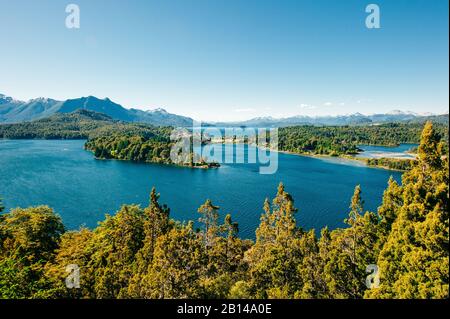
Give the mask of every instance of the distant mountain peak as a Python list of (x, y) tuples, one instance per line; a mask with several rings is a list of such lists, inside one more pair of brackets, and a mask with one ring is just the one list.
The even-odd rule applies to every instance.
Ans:
[[(28, 121), (44, 118), (59, 113), (71, 113), (81, 109), (104, 114), (115, 120), (119, 120), (129, 122), (140, 122), (147, 123), (158, 126), (179, 126), (184, 127), (192, 125), (193, 120), (188, 117), (169, 113), (164, 108), (159, 108), (150, 111), (146, 111), (135, 109), (128, 109), (119, 104), (112, 101), (107, 97), (103, 99), (90, 95), (89, 96), (59, 101), (42, 97), (31, 100), (27, 102), (19, 101), (16, 104), (13, 99), (2, 94), (0, 96), (0, 104), (2, 107), (0, 110), (0, 122), (10, 123)], [(87, 113), (76, 113), (82, 115), (99, 117), (99, 114)]]
[(169, 113), (163, 108), (160, 107), (152, 110), (148, 110), (147, 112), (154, 113)]
[(404, 111), (397, 109), (391, 111), (386, 113), (386, 114), (391, 115), (414, 115), (414, 116), (418, 114), (411, 111)]
[(24, 103), (23, 101), (17, 100), (11, 97), (4, 94), (0, 94), (0, 104), (4, 104), (9, 103), (17, 104)]
[(35, 102), (48, 103), (52, 103), (56, 102), (56, 100), (49, 98), (43, 97), (39, 97), (37, 98), (31, 99), (27, 102), (30, 103)]
[(0, 94), (0, 103), (8, 103), (12, 101), (13, 99), (10, 97), (3, 94)]

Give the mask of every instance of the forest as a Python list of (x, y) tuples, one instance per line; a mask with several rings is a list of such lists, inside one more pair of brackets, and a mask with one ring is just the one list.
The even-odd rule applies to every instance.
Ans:
[[(314, 154), (335, 156), (356, 154), (360, 151), (357, 145), (366, 145), (397, 146), (401, 143), (418, 143), (420, 140), (420, 135), (423, 127), (423, 123), (388, 123), (390, 124), (374, 125), (346, 126), (296, 126), (279, 128), (278, 139), (278, 144), (279, 150), (302, 154)], [(448, 125), (435, 123), (435, 130), (448, 145)]]
[(208, 161), (197, 154), (190, 150), (188, 154), (176, 154), (176, 156), (171, 156), (171, 149), (174, 144), (166, 135), (160, 136), (154, 135), (150, 137), (145, 137), (140, 134), (126, 133), (116, 133), (109, 135), (105, 135), (88, 140), (85, 144), (85, 149), (92, 151), (97, 159), (114, 159), (163, 164), (171, 164), (181, 166), (204, 168), (215, 168), (220, 166), (220, 164), (212, 161)]
[[(207, 199), (198, 209), (198, 228), (193, 222), (181, 223), (170, 218), (170, 209), (159, 201), (159, 193), (152, 189), (147, 207), (124, 205), (113, 215), (109, 215), (94, 229), (66, 230), (60, 217), (50, 208), (46, 206), (13, 209), (0, 215), (0, 298), (263, 298), (449, 298), (449, 178), (448, 155), (440, 134), (430, 122), (423, 128), (418, 149), (418, 158), (403, 175), (401, 185), (391, 178), (388, 183), (378, 210), (374, 212), (364, 210), (364, 190), (356, 185), (345, 219), (346, 227), (331, 230), (326, 227), (319, 231), (303, 229), (296, 221), (296, 216), (302, 213), (295, 208), (295, 201), (281, 182), (273, 199), (265, 200), (255, 241), (239, 238), (239, 226), (229, 214), (222, 216), (219, 207)], [(80, 270), (80, 288), (68, 288), (64, 282), (68, 275), (66, 268), (70, 265), (78, 265)], [(369, 265), (376, 265), (378, 270), (374, 279), (367, 282)], [(290, 129), (294, 135), (299, 129)]]
[(368, 158), (365, 163), (369, 166), (379, 167), (388, 169), (393, 170), (405, 171), (411, 169), (414, 160), (408, 159), (385, 158)]
[(167, 141), (170, 135), (171, 127), (158, 127), (147, 124), (135, 123), (131, 123), (115, 120), (105, 114), (83, 109), (79, 109), (70, 113), (57, 113), (49, 117), (34, 121), (11, 124), (0, 124), (0, 138), (17, 139), (86, 139), (109, 135), (113, 133), (117, 134), (122, 133), (141, 135), (148, 138), (155, 136), (164, 137)]

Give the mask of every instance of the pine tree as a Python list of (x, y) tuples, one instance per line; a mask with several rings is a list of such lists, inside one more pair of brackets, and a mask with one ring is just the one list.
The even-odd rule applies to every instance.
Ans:
[(220, 232), (216, 234), (214, 240), (214, 245), (210, 247), (205, 247), (208, 260), (201, 281), (201, 285), (203, 289), (203, 298), (220, 298), (222, 299), (227, 297), (233, 285), (238, 281), (245, 277), (246, 268), (246, 264), (243, 259), (244, 253), (249, 247), (249, 241), (242, 240), (237, 236), (238, 232), (238, 224), (232, 220), (231, 215), (227, 214), (222, 225), (219, 226)]
[(376, 245), (379, 240), (378, 216), (370, 212), (366, 212), (363, 216), (363, 201), (361, 195), (361, 190), (360, 185), (356, 186), (351, 200), (349, 216), (345, 221), (350, 227), (343, 229), (336, 229), (329, 234), (327, 231), (321, 235), (326, 236), (322, 240), (327, 242), (328, 246), (321, 244), (321, 249), (327, 249), (320, 254), (325, 257), (324, 275), (331, 297), (336, 298), (362, 298), (366, 289), (365, 281), (366, 277), (366, 267), (371, 264), (375, 263), (377, 254)]
[(140, 267), (144, 267), (141, 271), (146, 269), (151, 262), (153, 255), (154, 248), (157, 238), (168, 231), (170, 227), (170, 218), (169, 220), (170, 209), (165, 205), (160, 205), (159, 202), (160, 194), (155, 191), (157, 190), (153, 187), (151, 191), (149, 205), (144, 210), (146, 217), (144, 224), (144, 230), (145, 236), (144, 241), (144, 245), (138, 253), (138, 260), (140, 260)]
[(53, 210), (46, 206), (39, 206), (25, 209), (19, 208), (14, 209), (0, 218), (0, 298), (43, 298), (47, 297), (43, 292), (51, 286), (51, 283), (45, 275), (44, 268), (46, 264), (53, 261), (55, 252), (58, 248), (60, 243), (60, 237), (65, 231), (64, 226), (61, 219)]
[(378, 209), (378, 214), (380, 219), (379, 226), (380, 233), (379, 234), (379, 240), (376, 247), (377, 251), (380, 251), (384, 245), (392, 229), (392, 225), (396, 219), (399, 211), (403, 204), (403, 191), (401, 186), (391, 176), (388, 182), (388, 186), (383, 195), (382, 203)]
[(107, 215), (105, 220), (94, 230), (92, 239), (89, 243), (87, 250), (90, 256), (86, 267), (94, 270), (94, 279), (93, 292), (97, 298), (115, 298), (127, 296), (127, 287), (134, 273), (137, 253), (143, 246), (145, 213), (139, 206), (133, 205), (125, 205), (113, 216)]
[(133, 276), (132, 277), (126, 293), (123, 297), (140, 298), (142, 291), (146, 287), (142, 287), (142, 279), (149, 270), (152, 264), (156, 242), (159, 237), (167, 233), (173, 225), (169, 219), (170, 209), (165, 205), (161, 205), (159, 202), (160, 194), (156, 192), (155, 186), (153, 187), (150, 194), (149, 206), (144, 209), (145, 219), (143, 224), (144, 234), (143, 245), (136, 255), (136, 263)]
[(217, 223), (219, 214), (218, 213), (219, 207), (212, 204), (211, 200), (209, 199), (197, 209), (199, 214), (200, 212), (201, 216), (198, 221), (203, 224), (203, 228), (202, 233), (205, 246), (210, 246), (214, 245), (214, 240), (218, 233), (219, 229)]
[[(96, 269), (87, 266), (92, 253), (90, 249), (93, 231), (83, 227), (76, 231), (71, 231), (64, 233), (61, 237), (61, 241), (59, 247), (56, 251), (55, 257), (53, 261), (48, 263), (45, 267), (45, 275), (51, 282), (51, 287), (40, 295), (43, 298), (74, 298), (95, 298), (94, 287), (94, 274)], [(70, 289), (66, 287), (65, 280), (68, 275), (65, 268), (69, 265), (77, 265), (80, 270), (80, 288), (74, 289)]]
[(178, 225), (174, 227), (167, 233), (159, 237), (156, 244), (152, 266), (147, 274), (143, 278), (144, 283), (141, 297), (148, 298), (200, 298), (202, 291), (200, 284), (204, 269), (207, 259), (202, 241), (192, 229), (193, 225), (190, 223), (187, 225)]
[(443, 156), (440, 138), (433, 128), (429, 121), (424, 127), (418, 152), (418, 161), (411, 170), (403, 175), (402, 182), (403, 191), (402, 196), (403, 202), (392, 225), (392, 229), (380, 254), (378, 260), (381, 284), (379, 289), (373, 289), (367, 292), (366, 296), (372, 298), (448, 298), (449, 294), (449, 245), (448, 186), (449, 178), (447, 157)]
[(391, 176), (388, 182), (388, 186), (383, 195), (382, 205), (378, 209), (378, 214), (380, 215), (382, 228), (388, 233), (390, 232), (393, 223), (397, 217), (398, 212), (400, 208), (403, 204), (402, 192), (402, 188)]
[(249, 262), (250, 267), (249, 271), (250, 279), (249, 285), (251, 293), (258, 298), (284, 298), (293, 297), (296, 292), (302, 290), (303, 281), (301, 275), (297, 268), (301, 261), (310, 249), (306, 248), (308, 239), (300, 228), (297, 227), (294, 215), (297, 210), (294, 206), (294, 202), (290, 194), (286, 192), (282, 183), (281, 183), (271, 206), (267, 199), (264, 204), (264, 212), (261, 217), (261, 223), (256, 232), (257, 237), (256, 242), (253, 246), (246, 254), (246, 258)]

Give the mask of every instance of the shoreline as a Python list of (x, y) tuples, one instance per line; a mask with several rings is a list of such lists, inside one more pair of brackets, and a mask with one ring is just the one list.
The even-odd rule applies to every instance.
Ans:
[(215, 169), (220, 168), (220, 163), (219, 166), (210, 166), (206, 165), (196, 166), (182, 165), (174, 163), (155, 162), (147, 161), (138, 161), (125, 159), (113, 158), (105, 158), (97, 157), (93, 155), (93, 151), (85, 148), (82, 148), (86, 151), (92, 154), (94, 159), (96, 160), (105, 161), (119, 161), (135, 163), (142, 164), (152, 164), (171, 167), (169, 166), (182, 168), (199, 169)]
[[(296, 152), (280, 150), (268, 149), (264, 147), (259, 147), (259, 148), (272, 151), (279, 153), (290, 155), (301, 156), (320, 159), (342, 159), (348, 161), (349, 163), (354, 162), (358, 162), (369, 168), (375, 168), (382, 169), (390, 171), (404, 172), (407, 170), (396, 169), (385, 166), (370, 165), (366, 162), (371, 158), (362, 157), (358, 157), (346, 154), (342, 155), (332, 156), (333, 155), (319, 154), (297, 153)], [(257, 147), (259, 146), (253, 145)], [(361, 153), (357, 153), (356, 155)]]
[[(390, 171), (405, 172), (405, 170), (390, 168), (386, 166), (369, 165), (367, 162), (370, 158), (364, 157), (356, 157), (356, 155), (363, 153), (361, 152), (357, 153), (353, 155), (347, 154), (339, 155), (335, 156), (324, 154), (299, 153), (289, 151), (281, 150), (269, 149), (263, 146), (259, 146), (253, 143), (247, 145), (256, 147), (263, 150), (267, 150), (279, 153), (290, 155), (301, 156), (319, 159), (341, 159), (346, 161), (350, 163), (360, 163), (364, 166), (370, 168), (376, 168)], [(210, 144), (235, 145), (245, 145), (245, 143), (235, 143), (227, 141), (228, 142), (217, 142), (215, 141)], [(391, 147), (395, 147), (397, 146), (375, 145), (369, 145), (372, 146)], [(402, 160), (402, 158), (392, 158), (397, 159)], [(390, 157), (386, 157), (384, 158), (390, 159)]]
[(357, 162), (362, 164), (366, 167), (371, 168), (375, 168), (382, 169), (390, 171), (405, 172), (406, 170), (397, 169), (386, 167), (388, 166), (375, 165), (371, 165), (367, 164), (367, 160), (371, 159), (370, 158), (362, 157), (356, 157), (351, 155), (347, 155), (347, 154), (335, 156), (320, 154), (308, 154), (304, 153), (304, 154), (287, 151), (277, 151), (277, 152), (286, 154), (291, 155), (303, 156), (308, 157), (322, 159), (342, 159), (348, 161), (349, 163), (353, 162)]

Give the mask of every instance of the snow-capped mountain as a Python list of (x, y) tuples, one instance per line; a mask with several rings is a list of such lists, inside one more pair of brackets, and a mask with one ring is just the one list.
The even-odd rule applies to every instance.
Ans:
[(359, 112), (351, 114), (332, 116), (308, 116), (302, 115), (283, 118), (260, 117), (240, 122), (222, 122), (210, 123), (207, 125), (221, 126), (237, 126), (260, 127), (281, 127), (297, 125), (347, 125), (370, 124), (376, 124), (396, 122), (422, 121), (430, 118), (442, 122), (448, 122), (448, 114), (439, 115), (431, 114), (417, 114), (413, 112), (408, 112), (396, 110), (391, 112), (378, 114), (365, 115)]
[(108, 98), (102, 99), (92, 96), (84, 97), (62, 101), (41, 97), (24, 102), (15, 100), (11, 97), (0, 94), (0, 123), (11, 123), (29, 121), (44, 118), (56, 113), (69, 113), (79, 109), (83, 109), (105, 114), (114, 119), (131, 122), (142, 122), (160, 126), (160, 125), (169, 126), (191, 126), (193, 121), (191, 118), (170, 113), (161, 108), (146, 111), (135, 109), (126, 109), (123, 106), (112, 101)]

